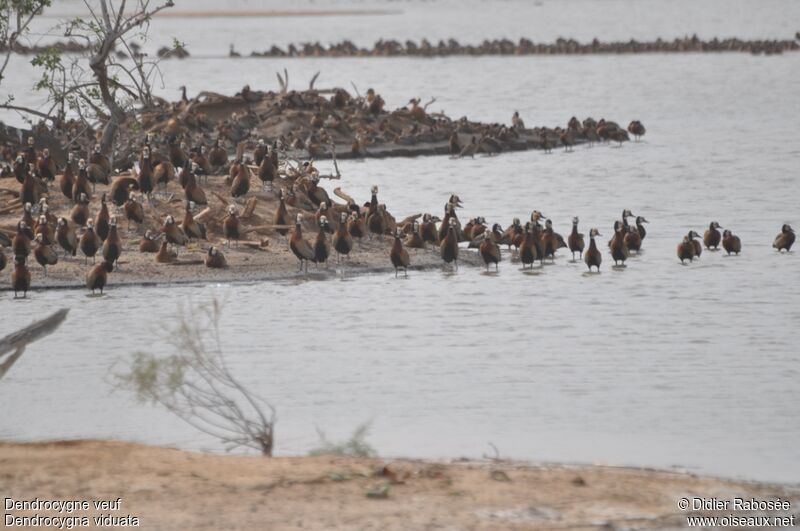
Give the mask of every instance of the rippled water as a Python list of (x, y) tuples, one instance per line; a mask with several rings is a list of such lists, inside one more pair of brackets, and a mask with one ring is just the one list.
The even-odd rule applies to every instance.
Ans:
[[(704, 473), (796, 482), (800, 476), (800, 419), (796, 331), (800, 322), (800, 265), (796, 253), (777, 255), (770, 245), (782, 222), (800, 223), (797, 206), (800, 108), (794, 103), (800, 80), (800, 53), (768, 58), (728, 55), (402, 59), (269, 61), (198, 59), (169, 64), (168, 91), (186, 82), (191, 92), (205, 88), (229, 92), (248, 82), (255, 87), (272, 82), (274, 70), (285, 67), (299, 80), (322, 68), (324, 84), (373, 86), (396, 106), (413, 95), (438, 97), (434, 108), (483, 120), (506, 121), (517, 108), (528, 123), (564, 124), (571, 115), (643, 120), (649, 131), (644, 141), (617, 148), (600, 146), (550, 154), (526, 152), (472, 160), (429, 158), (341, 163), (344, 189), (362, 201), (373, 183), (393, 213), (440, 212), (448, 194), (458, 193), (466, 205), (461, 218), (480, 215), (503, 224), (541, 209), (565, 235), (572, 215), (580, 215), (583, 232), (596, 225), (606, 237), (623, 207), (651, 220), (643, 254), (622, 270), (610, 269), (607, 256), (601, 275), (588, 275), (563, 252), (554, 265), (526, 274), (505, 254), (498, 276), (467, 268), (457, 272), (412, 273), (407, 280), (377, 275), (334, 281), (112, 289), (104, 298), (88, 298), (84, 292), (36, 292), (26, 301), (1, 300), (3, 333), (63, 305), (74, 308), (64, 328), (26, 353), (0, 386), (0, 438), (108, 437), (214, 450), (220, 447), (158, 410), (134, 403), (125, 392), (110, 393), (109, 367), (138, 349), (160, 349), (156, 334), (181, 303), (205, 301), (215, 294), (227, 300), (224, 338), (235, 372), (273, 401), (279, 412), (277, 454), (300, 454), (317, 444), (316, 425), (338, 438), (363, 421), (373, 419), (372, 442), (381, 454), (435, 457), (480, 456), (493, 442), (504, 455), (525, 459), (684, 467)], [(682, 267), (675, 256), (676, 243), (690, 228), (701, 232), (713, 218), (742, 237), (745, 252), (737, 258), (706, 251), (698, 262)], [(744, 1), (733, 5), (752, 11), (764, 34), (784, 31), (771, 10)], [(663, 35), (689, 32), (678, 9), (653, 29)], [(327, 27), (323, 20), (283, 19), (289, 28)], [(733, 23), (726, 34), (744, 35), (741, 24)], [(599, 3), (611, 10), (633, 3)]]

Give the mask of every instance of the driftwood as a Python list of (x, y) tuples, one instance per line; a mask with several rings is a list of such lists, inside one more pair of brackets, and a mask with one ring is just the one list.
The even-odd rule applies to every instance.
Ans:
[[(24, 352), (27, 345), (44, 337), (50, 334), (58, 328), (65, 319), (69, 311), (68, 309), (61, 309), (44, 319), (33, 323), (24, 328), (6, 336), (0, 340), (0, 380), (11, 367), (21, 356)], [(3, 361), (3, 359), (8, 353), (13, 351), (13, 353)]]
[(195, 220), (201, 223), (205, 223), (207, 218), (211, 215), (212, 211), (211, 207), (207, 207), (199, 213), (197, 215), (193, 216)]
[(4, 192), (18, 198), (20, 195), (20, 191), (18, 190), (11, 189), (7, 188), (0, 188), (0, 192)]

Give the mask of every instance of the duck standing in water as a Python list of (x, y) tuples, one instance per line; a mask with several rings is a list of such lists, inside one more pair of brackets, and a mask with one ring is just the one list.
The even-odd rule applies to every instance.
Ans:
[(592, 267), (596, 267), (598, 274), (602, 260), (602, 255), (597, 247), (595, 238), (601, 236), (597, 228), (592, 228), (590, 231), (590, 242), (589, 247), (585, 254), (584, 260), (591, 273)]
[(638, 254), (641, 249), (641, 243), (642, 243), (640, 234), (636, 226), (632, 225), (628, 227), (628, 230), (624, 237), (624, 242), (626, 246), (630, 252), (635, 252)]
[(458, 270), (458, 255), (459, 251), (458, 244), (458, 240), (456, 234), (456, 225), (457, 221), (455, 218), (451, 217), (449, 221), (449, 227), (445, 236), (440, 245), (440, 254), (445, 263), (454, 263), (454, 270)]
[(353, 246), (353, 239), (347, 229), (347, 222), (348, 216), (346, 212), (340, 212), (340, 222), (333, 236), (332, 241), (334, 249), (337, 253), (337, 262), (341, 262), (343, 254), (347, 258)]
[(643, 224), (646, 223), (650, 223), (645, 218), (641, 216), (636, 216), (636, 228), (639, 234), (641, 240), (645, 239), (647, 232)]
[(686, 260), (693, 261), (696, 255), (696, 247), (694, 237), (699, 236), (694, 231), (690, 231), (679, 244), (677, 248), (677, 255), (683, 265)]
[(734, 235), (730, 230), (724, 230), (722, 237), (722, 244), (723, 248), (729, 256), (732, 252), (738, 255), (741, 251), (741, 242), (739, 237)]
[(308, 261), (313, 261), (315, 256), (314, 250), (310, 244), (302, 238), (302, 213), (297, 213), (295, 227), (289, 240), (289, 244), (290, 248), (300, 262), (300, 267), (299, 271), (302, 271), (304, 266), (307, 273)]
[(568, 237), (567, 243), (572, 255), (572, 260), (575, 261), (575, 252), (579, 253), (578, 260), (582, 257), (583, 250), (585, 245), (584, 240), (584, 235), (578, 232), (579, 217), (575, 216), (572, 221), (573, 225), (571, 233)]
[(104, 288), (107, 284), (107, 274), (113, 271), (113, 263), (104, 260), (101, 263), (94, 265), (86, 275), (86, 287), (92, 291), (93, 295), (97, 289), (102, 296)]
[(723, 228), (716, 221), (712, 221), (709, 226), (709, 227), (705, 232), (703, 238), (704, 243), (706, 248), (710, 250), (712, 249), (717, 250), (721, 242), (722, 237), (718, 229)]
[(694, 257), (699, 257), (702, 253), (702, 246), (699, 240), (695, 240), (695, 238), (700, 238), (699, 234), (694, 231), (690, 231), (689, 236), (694, 249)]
[(621, 261), (623, 266), (625, 261), (629, 256), (629, 252), (624, 240), (626, 232), (621, 221), (615, 221), (614, 228), (615, 233), (611, 241), (609, 242), (612, 258), (615, 262), (615, 266), (618, 266)]
[(542, 245), (544, 252), (544, 256), (550, 258), (554, 263), (554, 258), (555, 252), (560, 248), (567, 247), (567, 245), (560, 234), (554, 232), (552, 222), (549, 218), (545, 223), (545, 229), (542, 235)]
[(403, 268), (405, 276), (407, 277), (407, 269), (410, 264), (410, 257), (408, 251), (404, 249), (401, 237), (402, 233), (399, 229), (395, 231), (394, 241), (390, 251), (390, 259), (395, 269), (396, 277), (397, 278), (399, 269)]
[(483, 234), (483, 240), (479, 247), (479, 252), (484, 261), (487, 271), (488, 271), (490, 263), (494, 263), (496, 271), (499, 271), (499, 263), (501, 260), (501, 254), (499, 246), (494, 240), (492, 231), (485, 231)]
[(643, 125), (639, 120), (633, 120), (628, 126), (628, 131), (634, 135), (635, 141), (638, 141), (646, 133), (646, 129)]
[(781, 229), (781, 231), (774, 240), (773, 247), (780, 252), (785, 249), (788, 253), (795, 242), (795, 232), (789, 224), (784, 224)]
[(227, 263), (226, 259), (224, 255), (220, 250), (213, 246), (210, 246), (204, 261), (207, 268), (223, 269), (227, 267)]
[(536, 238), (533, 232), (533, 222), (526, 222), (522, 239), (519, 246), (519, 256), (524, 268), (528, 265), (532, 267), (536, 259), (539, 258), (538, 251), (536, 244)]
[(23, 298), (27, 298), (27, 292), (30, 288), (31, 282), (31, 274), (25, 263), (26, 261), (25, 256), (15, 256), (15, 266), (11, 276), (12, 289), (14, 290), (14, 299), (18, 298), (18, 292), (23, 291)]

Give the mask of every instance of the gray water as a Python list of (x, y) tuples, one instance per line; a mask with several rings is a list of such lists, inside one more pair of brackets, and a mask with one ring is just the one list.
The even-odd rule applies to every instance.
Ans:
[[(565, 235), (573, 215), (580, 215), (582, 232), (597, 226), (606, 238), (623, 207), (650, 219), (643, 253), (622, 270), (611, 269), (607, 254), (601, 275), (588, 275), (563, 252), (552, 266), (524, 274), (506, 252), (498, 276), (475, 269), (418, 273), (396, 280), (388, 273), (340, 280), (145, 288), (114, 288), (104, 297), (90, 298), (82, 291), (34, 292), (27, 301), (2, 300), (2, 334), (64, 305), (73, 308), (68, 321), (56, 334), (31, 348), (0, 384), (0, 439), (106, 437), (216, 451), (221, 447), (155, 408), (136, 404), (126, 392), (113, 392), (108, 373), (137, 349), (165, 352), (157, 336), (182, 304), (197, 304), (216, 296), (226, 300), (223, 340), (235, 373), (275, 404), (279, 417), (276, 454), (302, 454), (317, 445), (316, 425), (333, 438), (344, 437), (362, 421), (373, 420), (370, 441), (383, 456), (478, 457), (495, 444), (504, 456), (526, 459), (686, 468), (697, 472), (754, 479), (797, 482), (800, 475), (800, 395), (796, 332), (800, 318), (800, 274), (796, 253), (776, 254), (770, 245), (782, 222), (800, 223), (797, 207), (800, 109), (794, 93), (800, 84), (800, 53), (768, 58), (741, 54), (412, 59), (336, 59), (281, 61), (198, 59), (169, 63), (164, 94), (175, 95), (177, 86), (231, 92), (244, 85), (274, 88), (274, 71), (286, 66), (299, 84), (321, 69), (320, 85), (373, 86), (394, 106), (413, 96), (438, 98), (433, 108), (476, 119), (507, 122), (517, 108), (528, 124), (564, 125), (571, 116), (643, 121), (649, 130), (642, 143), (576, 149), (574, 153), (525, 152), (472, 160), (451, 160), (445, 157), (340, 163), (343, 189), (363, 202), (372, 184), (380, 185), (380, 197), (396, 215), (441, 210), (449, 193), (458, 193), (465, 204), (462, 219), (479, 215), (503, 224), (541, 209)], [(783, 34), (793, 3), (736, 2), (724, 11), (720, 2), (704, 3), (689, 21), (681, 9), (667, 10), (655, 21), (641, 13), (638, 2), (576, 2), (615, 38), (650, 33), (672, 36), (697, 31), (740, 36)], [(680, 266), (674, 248), (689, 228), (701, 232), (712, 219), (740, 235), (745, 250), (739, 258), (708, 252), (692, 265)], [(330, 20), (280, 19), (302, 39), (311, 26), (341, 39), (348, 29), (331, 30)], [(389, 37), (428, 4), (398, 4), (407, 14), (376, 17)], [(524, 7), (538, 28), (560, 19), (551, 1), (538, 8)], [(563, 36), (591, 35), (589, 15)], [(630, 17), (613, 25), (606, 11)], [(502, 11), (522, 3), (488, 4)], [(520, 34), (509, 16), (508, 37)], [(229, 26), (241, 18), (214, 23)]]

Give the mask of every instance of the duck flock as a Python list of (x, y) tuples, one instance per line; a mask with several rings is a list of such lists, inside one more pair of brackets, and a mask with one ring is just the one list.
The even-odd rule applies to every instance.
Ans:
[[(293, 166), (281, 159), (281, 144), (258, 141), (251, 157), (245, 158), (242, 144), (230, 166), (228, 154), (218, 141), (211, 147), (200, 146), (188, 149), (171, 136), (161, 147), (148, 135), (133, 174), (111, 177), (111, 164), (96, 146), (86, 161), (70, 154), (63, 171), (59, 172), (48, 150), (36, 151), (32, 136), (26, 148), (18, 153), (9, 169), (20, 185), (19, 197), (13, 201), (23, 210), (13, 234), (0, 231), (0, 272), (10, 265), (4, 247), (11, 249), (11, 286), (16, 296), (25, 296), (31, 287), (30, 257), (40, 266), (43, 276), (61, 261), (84, 255), (86, 288), (102, 292), (125, 247), (118, 227), (122, 220), (141, 235), (137, 251), (153, 255), (155, 263), (171, 263), (177, 260), (177, 249), (193, 242), (218, 242), (207, 246), (203, 262), (207, 268), (220, 269), (229, 267), (222, 248), (239, 242), (246, 232), (238, 203), (252, 198), (251, 178), (254, 173), (262, 183), (261, 194), (278, 200), (269, 229), (277, 242), (284, 238), (299, 263), (299, 271), (307, 271), (309, 262), (325, 265), (333, 252), (345, 263), (354, 249), (354, 241), (369, 238), (380, 242), (387, 236), (392, 237), (387, 256), (397, 275), (412, 266), (408, 249), (437, 248), (444, 263), (457, 270), (462, 243), (476, 250), (488, 269), (498, 269), (503, 245), (525, 268), (553, 259), (561, 248), (570, 250), (573, 260), (582, 258), (590, 271), (599, 271), (604, 257), (596, 240), (603, 235), (594, 227), (588, 232), (588, 246), (576, 216), (566, 240), (554, 230), (552, 221), (536, 209), (524, 225), (516, 217), (507, 228), (498, 223), (489, 224), (480, 216), (462, 224), (456, 212), (463, 204), (456, 194), (447, 199), (442, 218), (429, 213), (413, 215), (398, 221), (378, 199), (378, 186), (372, 188), (370, 201), (360, 205), (338, 188), (333, 193), (346, 202), (335, 202), (320, 184), (320, 176), (311, 160)], [(630, 255), (642, 251), (648, 220), (626, 209), (614, 224), (607, 252), (615, 265), (623, 265)], [(677, 245), (677, 256), (683, 264), (700, 256), (703, 249), (723, 249), (729, 254), (741, 253), (741, 240), (712, 220), (702, 237), (692, 230)], [(203, 184), (208, 187), (210, 173), (227, 166), (227, 175), (222, 178), (231, 195), (219, 223), (194, 218), (196, 207), (210, 205)], [(163, 207), (176, 199), (165, 191), (174, 180), (181, 186), (184, 215), (180, 223)], [(789, 251), (795, 240), (794, 230), (786, 223), (772, 242), (775, 249)], [(91, 197), (100, 197), (97, 212), (90, 212)], [(160, 226), (146, 226), (146, 218), (159, 219)], [(304, 238), (304, 228), (316, 233), (312, 241)], [(635, 134), (645, 132), (634, 122), (629, 129)], [(51, 206), (59, 200), (61, 211)]]

